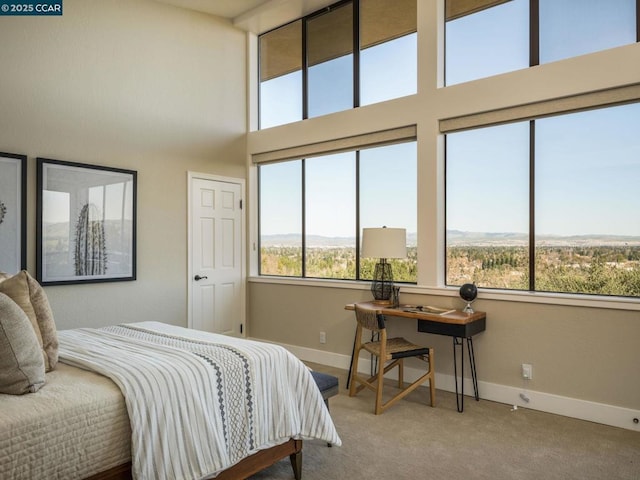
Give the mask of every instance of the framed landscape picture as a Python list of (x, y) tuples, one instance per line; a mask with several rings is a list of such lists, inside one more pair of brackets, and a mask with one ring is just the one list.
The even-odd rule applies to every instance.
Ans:
[(37, 221), (36, 230), (37, 256), (37, 278), (44, 285), (72, 284), (94, 282), (130, 281), (136, 279), (136, 204), (137, 172), (133, 171), (43, 158), (37, 158)]
[(26, 188), (27, 156), (0, 152), (0, 271), (7, 273), (14, 274), (26, 268)]

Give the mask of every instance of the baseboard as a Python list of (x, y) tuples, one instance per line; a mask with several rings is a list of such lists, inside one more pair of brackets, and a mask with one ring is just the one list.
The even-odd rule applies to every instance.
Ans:
[[(626, 408), (541, 392), (487, 382), (478, 381), (480, 398), (506, 404), (510, 407), (526, 408), (607, 425), (640, 432), (640, 423), (634, 423), (634, 419), (640, 419), (640, 410)], [(349, 369), (351, 359), (350, 355), (345, 355), (292, 345), (280, 344), (302, 360), (347, 370)], [(438, 389), (451, 392), (455, 391), (454, 375), (436, 373), (436, 385)], [(405, 378), (409, 381), (418, 378), (420, 371), (410, 367), (405, 367)], [(359, 371), (365, 373), (371, 370), (369, 358), (361, 357), (359, 364)], [(465, 378), (464, 389), (465, 395), (473, 396), (473, 386), (470, 378)], [(523, 400), (521, 394), (530, 401)], [(393, 379), (393, 374), (388, 377)], [(470, 397), (464, 400), (470, 401)]]

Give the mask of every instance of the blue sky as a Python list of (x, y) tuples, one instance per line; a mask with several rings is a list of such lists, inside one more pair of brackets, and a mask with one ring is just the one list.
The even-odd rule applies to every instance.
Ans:
[[(636, 104), (536, 120), (536, 230), (538, 234), (563, 235), (610, 234), (640, 236), (640, 130), (640, 104)], [(447, 229), (484, 232), (529, 232), (529, 123), (522, 122), (452, 134), (448, 138)], [(528, 67), (528, 0), (516, 0), (446, 24), (446, 77), (448, 85)], [(635, 42), (635, 0), (540, 0), (541, 33), (540, 58), (542, 63), (619, 45)], [(414, 143), (361, 151), (361, 227), (386, 225), (405, 228), (415, 233), (417, 211), (406, 206), (417, 204), (415, 189), (406, 187), (407, 174), (415, 178), (416, 147)], [(307, 163), (307, 234), (353, 237), (355, 226), (355, 153), (346, 153), (310, 159)], [(361, 55), (363, 105), (416, 92), (416, 39), (414, 34), (365, 50)], [(301, 232), (301, 199), (300, 161), (263, 168), (263, 186), (269, 185), (268, 192), (262, 191), (262, 235)], [(351, 55), (310, 68), (310, 117), (349, 108), (351, 101)], [(261, 84), (262, 128), (301, 119), (301, 72), (296, 72)], [(469, 189), (469, 183), (482, 187)]]
[[(416, 232), (416, 209), (407, 206), (416, 206), (415, 188), (406, 189), (407, 178), (415, 178), (416, 166), (416, 144), (412, 143), (362, 150), (361, 155), (361, 182), (360, 191), (362, 199), (361, 228), (372, 226), (404, 227), (410, 232)], [(348, 152), (307, 159), (307, 194), (306, 224), (307, 235), (355, 237), (355, 152)], [(415, 93), (417, 88), (417, 44), (416, 33), (364, 50), (361, 56), (362, 79), (361, 100), (363, 105)], [(285, 162), (262, 169), (261, 235), (301, 233), (301, 171), (300, 162)], [(310, 68), (309, 77), (310, 88), (309, 113), (311, 117), (351, 108), (353, 95), (352, 91), (351, 54)], [(261, 127), (274, 126), (302, 119), (302, 87), (300, 71), (264, 82), (261, 86)], [(383, 193), (394, 190), (393, 198)], [(268, 184), (268, 193), (263, 188)]]
[[(362, 150), (360, 156), (361, 171), (360, 178), (361, 212), (360, 222), (361, 228), (383, 226), (406, 228), (408, 232), (416, 232), (417, 213), (416, 208), (417, 203), (415, 183), (407, 189), (407, 181), (415, 181), (416, 161), (416, 142), (401, 144)], [(355, 218), (356, 186), (355, 153), (349, 152), (306, 159), (307, 234), (316, 235), (350, 237), (355, 236)], [(261, 188), (268, 188), (268, 195), (262, 189), (261, 216), (261, 234), (266, 235), (301, 232), (301, 200), (302, 196), (301, 181), (301, 161), (277, 163), (261, 170)]]
[[(603, 234), (640, 236), (640, 132), (640, 103), (540, 119), (535, 121), (535, 183), (536, 233), (542, 235), (576, 235)], [(529, 217), (529, 121), (450, 134), (447, 138), (447, 228), (466, 231), (527, 233)], [(482, 188), (468, 189), (469, 181)], [(469, 205), (473, 206), (474, 214), (469, 214)]]

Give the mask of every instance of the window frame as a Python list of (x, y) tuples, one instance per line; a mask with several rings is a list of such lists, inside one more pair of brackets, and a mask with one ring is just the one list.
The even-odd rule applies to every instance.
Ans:
[[(353, 64), (352, 68), (353, 76), (353, 83), (352, 88), (353, 96), (351, 109), (361, 107), (361, 81), (360, 54), (361, 50), (360, 27), (360, 0), (341, 0), (326, 7), (259, 34), (258, 39), (258, 52), (257, 59), (258, 65), (257, 114), (258, 122), (257, 129), (261, 131), (262, 105), (262, 94), (260, 76), (261, 59), (259, 46), (261, 37), (288, 25), (301, 21), (302, 35), (302, 57), (301, 61), (302, 69), (302, 114), (301, 120), (306, 120), (313, 117), (309, 117), (309, 67), (307, 57), (307, 41), (308, 35), (307, 28), (308, 22), (318, 17), (348, 4), (352, 4), (353, 12), (353, 41), (352, 46)], [(413, 33), (417, 34), (417, 25)]]
[[(493, 123), (477, 122), (478, 118), (486, 119), (486, 116), (467, 116), (467, 127), (447, 130), (448, 124), (446, 120), (440, 122), (440, 131), (445, 135), (444, 160), (445, 181), (444, 188), (444, 207), (446, 213), (448, 196), (446, 189), (447, 169), (447, 147), (446, 134), (491, 127), (512, 123), (529, 123), (529, 159), (529, 191), (528, 222), (529, 226), (528, 237), (528, 264), (529, 280), (528, 290), (508, 289), (486, 286), (478, 287), (488, 291), (508, 292), (512, 294), (567, 296), (574, 298), (590, 297), (612, 301), (640, 301), (640, 296), (611, 295), (600, 293), (596, 294), (585, 292), (559, 292), (536, 289), (536, 252), (537, 248), (536, 233), (536, 150), (536, 121), (555, 116), (561, 116), (588, 111), (599, 110), (625, 105), (640, 105), (640, 84), (607, 91), (603, 95), (609, 102), (600, 103), (595, 99), (599, 98), (592, 93), (579, 96), (571, 103), (582, 103), (581, 108), (563, 109), (562, 106), (566, 106), (562, 99), (548, 102), (539, 102), (538, 106), (544, 110), (549, 107), (549, 103), (557, 105), (555, 113), (519, 118), (518, 113), (538, 111), (535, 105), (528, 111), (525, 106), (508, 108), (493, 113), (502, 118), (511, 116), (512, 120)], [(447, 217), (445, 213), (444, 224), (444, 233), (443, 253), (444, 262), (443, 283), (446, 288), (459, 288), (460, 285), (447, 284), (448, 270)], [(614, 97), (618, 101), (611, 101)]]
[[(484, 123), (507, 121), (504, 113), (514, 107), (537, 108), (542, 116), (575, 108), (575, 98), (588, 91), (602, 102), (611, 101), (604, 98), (629, 83), (629, 66), (623, 68), (623, 74), (609, 80), (580, 83), (581, 88), (552, 88), (549, 94), (515, 95), (520, 102), (508, 102), (495, 107), (481, 101), (475, 101), (466, 106), (444, 109), (437, 115), (432, 113), (416, 118), (416, 113), (399, 116), (400, 122), (419, 124), (422, 138), (418, 143), (418, 170), (422, 185), (418, 190), (419, 202), (428, 203), (428, 210), (420, 208), (418, 223), (428, 218), (429, 228), (440, 223), (438, 233), (421, 236), (421, 271), (418, 285), (403, 286), (402, 292), (411, 295), (431, 295), (452, 301), (458, 300), (458, 288), (443, 285), (444, 258), (440, 256), (443, 242), (442, 224), (444, 220), (443, 205), (444, 146), (443, 135), (431, 134), (433, 124), (448, 122), (460, 123), (471, 117), (484, 117)], [(640, 300), (627, 297), (587, 296), (576, 294), (481, 289), (481, 300), (491, 300), (586, 308), (601, 308), (640, 312)], [(256, 128), (255, 113), (252, 115), (248, 156), (268, 155), (279, 149), (295, 150), (299, 144), (330, 142), (344, 134), (359, 135), (365, 130), (356, 127), (339, 130), (329, 128), (327, 134), (309, 134), (302, 124), (292, 127), (292, 133), (301, 134), (302, 142), (283, 141), (280, 131), (259, 133)], [(291, 277), (257, 276), (258, 265), (256, 243), (249, 244), (251, 254), (249, 282), (282, 285), (346, 289), (353, 292), (369, 290), (369, 282)], [(424, 81), (420, 81), (418, 91), (411, 101), (422, 103), (424, 99), (446, 100), (453, 91), (447, 92), (442, 83), (443, 65), (433, 52), (426, 34), (418, 39), (418, 70), (440, 71), (436, 87), (427, 82), (428, 92), (424, 88)], [(424, 30), (431, 32), (443, 27), (443, 19), (436, 19), (442, 10), (442, 5), (420, 2), (418, 10), (421, 19), (418, 25), (419, 35)], [(457, 86), (455, 91), (464, 95), (490, 86), (504, 87), (510, 80), (511, 76), (497, 79), (483, 80), (482, 84)], [(411, 110), (406, 100), (399, 97), (387, 106), (375, 107), (385, 111), (396, 112), (396, 105), (404, 107), (403, 111)], [(529, 74), (526, 69), (515, 73), (515, 78), (529, 83), (530, 78), (538, 79), (540, 70)], [(624, 51), (612, 55), (635, 58), (635, 47), (622, 47)], [(249, 175), (256, 190), (256, 167), (249, 158)], [(398, 124), (390, 120), (376, 123), (372, 129), (389, 128)], [(360, 118), (347, 111), (336, 115), (336, 123), (341, 123), (343, 118)], [(578, 66), (590, 65), (596, 61), (586, 57), (577, 61)], [(637, 35), (640, 39), (640, 9), (637, 9)], [(571, 65), (562, 65), (558, 67), (561, 72), (575, 70)], [(443, 40), (439, 35), (437, 42), (438, 52), (442, 54)], [(251, 201), (252, 211), (258, 212), (255, 194)], [(607, 64), (608, 52), (596, 56)], [(252, 226), (254, 240), (257, 227), (254, 212)], [(253, 97), (254, 112), (260, 107), (257, 98)], [(566, 102), (564, 106), (554, 105), (557, 100)], [(440, 189), (437, 201), (432, 193)], [(531, 118), (530, 112), (518, 118)], [(424, 233), (425, 223), (417, 228)], [(257, 41), (257, 34), (251, 37), (252, 43)], [(425, 169), (431, 177), (424, 179)], [(489, 119), (492, 114), (502, 118)], [(258, 75), (252, 74), (251, 78), (256, 79)], [(254, 86), (251, 91), (258, 92)]]
[[(540, 65), (540, 0), (529, 0), (529, 68)], [(640, 42), (640, 0), (636, 0), (636, 16), (635, 20), (636, 28), (636, 36), (635, 43)], [(447, 83), (446, 60), (446, 50), (445, 53), (445, 59), (443, 64), (444, 76), (444, 87), (457, 85), (457, 83), (451, 84)], [(447, 23), (454, 20), (459, 17), (448, 20), (445, 18), (444, 25), (445, 33), (447, 28)], [(475, 81), (490, 77), (480, 77), (464, 81)], [(562, 61), (570, 58), (574, 58), (581, 55), (577, 55), (554, 61)], [(495, 5), (491, 5), (488, 7), (498, 6), (503, 2), (499, 2)], [(471, 11), (470, 16), (477, 11)], [(602, 50), (597, 50), (589, 53), (594, 53)], [(501, 72), (508, 73), (511, 71)]]
[[(261, 202), (262, 194), (261, 167), (280, 162), (262, 162), (257, 165), (257, 202), (258, 208), (257, 231), (257, 250), (258, 254), (257, 269), (258, 277), (263, 278), (267, 277), (283, 279), (346, 282), (370, 282), (371, 279), (361, 278), (361, 258), (360, 254), (361, 236), (361, 224), (360, 220), (361, 208), (361, 166), (360, 155), (362, 150), (412, 142), (417, 142), (414, 129), (410, 128), (397, 129), (395, 133), (413, 132), (413, 138), (405, 138), (394, 141), (387, 141), (376, 144), (362, 145), (356, 148), (342, 149), (342, 151), (355, 153), (354, 169), (355, 189), (354, 187), (355, 218), (355, 278), (332, 278), (308, 276), (306, 265), (307, 251), (306, 210), (306, 159), (327, 155), (334, 153), (329, 151), (316, 154), (310, 157), (291, 158), (281, 161), (301, 161), (301, 167), (301, 237), (301, 276), (295, 276), (271, 274), (262, 272), (262, 241)], [(406, 285), (417, 285), (417, 278), (415, 282), (394, 281), (396, 283)], [(366, 134), (363, 138), (369, 138)]]

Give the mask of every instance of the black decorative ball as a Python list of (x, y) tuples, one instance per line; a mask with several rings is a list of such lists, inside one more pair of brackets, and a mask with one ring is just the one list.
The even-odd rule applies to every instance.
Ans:
[(464, 284), (460, 287), (459, 294), (462, 299), (468, 302), (472, 302), (476, 299), (478, 292), (476, 285), (471, 283), (466, 283), (468, 284)]

